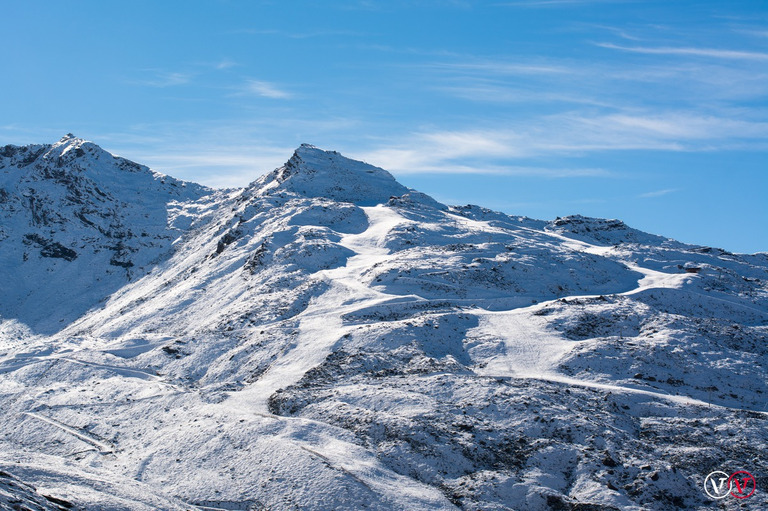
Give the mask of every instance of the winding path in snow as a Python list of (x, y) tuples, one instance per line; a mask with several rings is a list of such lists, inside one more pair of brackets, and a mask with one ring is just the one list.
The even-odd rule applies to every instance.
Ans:
[[(563, 375), (556, 370), (559, 363), (580, 341), (566, 340), (558, 333), (547, 327), (547, 321), (533, 313), (561, 299), (571, 300), (596, 298), (601, 295), (574, 295), (546, 301), (527, 307), (503, 311), (474, 310), (473, 313), (480, 317), (480, 325), (471, 331), (472, 336), (502, 339), (507, 352), (487, 361), (484, 367), (474, 369), (477, 374), (496, 377), (526, 378), (615, 392), (642, 395), (675, 403), (687, 405), (724, 407), (686, 396), (670, 394), (664, 392), (574, 378)], [(643, 275), (634, 289), (615, 294), (626, 296), (633, 295), (651, 289), (678, 289), (692, 277), (686, 273), (667, 273), (643, 267), (626, 261), (621, 261), (630, 269)], [(593, 245), (550, 232), (545, 233), (562, 240), (572, 249), (605, 257), (614, 247)]]
[(391, 503), (394, 509), (456, 509), (438, 489), (397, 473), (385, 466), (371, 451), (344, 438), (346, 432), (334, 426), (305, 418), (272, 415), (268, 408), (268, 398), (277, 391), (294, 385), (311, 369), (322, 364), (333, 348), (356, 325), (344, 325), (342, 317), (347, 313), (393, 300), (402, 300), (403, 296), (386, 294), (371, 288), (365, 282), (364, 273), (375, 264), (390, 257), (390, 251), (385, 247), (387, 234), (397, 225), (408, 221), (391, 208), (380, 205), (373, 207), (362, 207), (368, 218), (368, 227), (363, 233), (343, 235), (339, 243), (357, 254), (348, 259), (345, 266), (318, 272), (315, 276), (326, 280), (330, 288), (321, 295), (314, 298), (304, 312), (299, 315), (298, 334), (291, 349), (272, 364), (259, 380), (246, 388), (232, 394), (221, 405), (228, 414), (236, 413), (274, 420), (281, 424), (282, 431), (275, 435), (275, 441), (286, 441), (297, 446), (355, 480)]
[[(312, 368), (320, 365), (343, 335), (354, 327), (342, 324), (342, 315), (393, 300), (403, 300), (403, 296), (387, 294), (369, 287), (362, 276), (366, 270), (392, 256), (385, 246), (387, 234), (398, 225), (408, 221), (391, 208), (380, 206), (363, 208), (370, 222), (364, 233), (343, 235), (340, 244), (356, 253), (343, 267), (317, 272), (317, 276), (326, 280), (331, 288), (313, 300), (307, 310), (300, 315), (299, 332), (294, 346), (270, 367), (259, 381), (230, 397), (229, 404), (261, 414), (269, 414), (266, 401), (275, 391), (294, 385)], [(480, 323), (470, 334), (503, 339), (507, 352), (488, 360), (484, 367), (475, 369), (479, 375), (538, 379), (600, 389), (643, 394), (682, 403), (706, 405), (707, 403), (691, 398), (634, 388), (571, 378), (557, 372), (556, 366), (578, 342), (567, 340), (547, 327), (547, 320), (532, 313), (558, 300), (589, 299), (600, 295), (574, 295), (541, 302), (531, 306), (494, 311), (478, 308), (471, 312), (479, 317)], [(666, 288), (679, 289), (691, 276), (685, 273), (667, 273), (643, 267), (627, 261), (621, 261), (630, 269), (643, 275), (635, 288), (615, 294), (628, 296), (652, 289)], [(535, 231), (557, 239), (573, 250), (607, 257), (614, 247), (596, 245), (548, 231)], [(484, 222), (476, 221), (485, 229), (495, 230)]]
[(85, 432), (81, 429), (70, 426), (51, 418), (35, 412), (25, 412), (25, 415), (49, 424), (75, 437), (97, 449), (102, 454), (110, 454), (114, 452), (114, 446), (100, 439), (96, 438), (93, 434)]
[(298, 334), (291, 349), (271, 365), (258, 381), (246, 388), (233, 394), (228, 401), (240, 407), (268, 414), (267, 400), (277, 390), (286, 388), (298, 382), (307, 371), (321, 364), (332, 351), (334, 346), (355, 325), (343, 325), (342, 317), (347, 313), (402, 297), (383, 293), (366, 285), (363, 273), (375, 264), (391, 256), (385, 245), (387, 234), (396, 226), (407, 221), (391, 208), (380, 206), (363, 208), (368, 218), (369, 226), (363, 233), (343, 235), (339, 243), (357, 254), (348, 259), (345, 266), (317, 272), (314, 277), (324, 279), (330, 287), (323, 294), (313, 298), (306, 310), (299, 315)]
[[(483, 309), (476, 309), (471, 312), (480, 318), (480, 325), (471, 333), (476, 336), (493, 336), (504, 340), (507, 350), (506, 356), (490, 360), (486, 366), (476, 372), (490, 376), (508, 376), (553, 379), (560, 376), (554, 369), (562, 358), (576, 346), (578, 341), (563, 339), (561, 335), (547, 327), (547, 321), (534, 313), (560, 300), (580, 300), (597, 298), (602, 295), (573, 295), (541, 302), (531, 306), (499, 311), (490, 311)], [(686, 274), (671, 274), (627, 264), (630, 269), (645, 275), (638, 282), (638, 286), (631, 290), (616, 294), (625, 296), (656, 288), (679, 288), (690, 276)]]

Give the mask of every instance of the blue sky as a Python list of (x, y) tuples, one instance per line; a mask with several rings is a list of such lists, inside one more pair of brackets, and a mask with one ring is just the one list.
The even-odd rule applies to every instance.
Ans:
[(475, 203), (510, 213), (548, 219), (573, 213), (621, 219), (634, 227), (690, 242), (745, 252), (768, 250), (768, 1), (461, 0), (313, 1), (139, 1), (7, 2), (0, 22), (4, 72), (0, 80), (0, 143), (53, 142), (69, 131), (96, 142), (107, 149), (177, 177), (215, 186), (241, 186), (284, 162), (298, 144), (306, 142), (387, 168), (403, 183), (451, 204)]

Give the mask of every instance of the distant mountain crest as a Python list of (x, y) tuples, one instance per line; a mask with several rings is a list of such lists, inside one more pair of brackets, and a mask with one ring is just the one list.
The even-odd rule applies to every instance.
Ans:
[(22, 146), (6, 145), (0, 149), (0, 159), (10, 159), (14, 165), (20, 168), (33, 163), (39, 158), (49, 161), (56, 161), (66, 155), (68, 159), (72, 159), (82, 157), (88, 154), (97, 158), (103, 156), (113, 157), (97, 145), (93, 143), (77, 137), (69, 133), (53, 144), (38, 144)]
[(43, 155), (48, 158), (64, 157), (69, 156), (69, 158), (79, 158), (87, 156), (92, 158), (109, 157), (115, 157), (94, 143), (75, 136), (70, 133), (63, 137), (57, 142), (51, 145), (49, 150)]
[(612, 245), (623, 243), (639, 243), (663, 245), (680, 245), (680, 243), (665, 237), (638, 230), (628, 226), (622, 220), (595, 218), (576, 214), (558, 218), (552, 221), (547, 225), (547, 229), (553, 231), (595, 241), (601, 244)]

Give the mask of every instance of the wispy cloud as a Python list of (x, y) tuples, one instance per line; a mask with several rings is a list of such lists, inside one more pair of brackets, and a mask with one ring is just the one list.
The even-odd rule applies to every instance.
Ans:
[(232, 60), (228, 59), (223, 59), (218, 62), (214, 64), (214, 68), (218, 70), (223, 70), (238, 66), (238, 63)]
[(291, 39), (307, 39), (329, 37), (364, 37), (370, 35), (364, 32), (347, 30), (326, 30), (304, 31), (291, 31), (272, 29), (238, 29), (231, 33), (242, 34), (285, 37)]
[(435, 75), (427, 82), (431, 88), (455, 97), (478, 102), (507, 103), (512, 104), (535, 103), (572, 103), (607, 106), (606, 99), (584, 88), (586, 82), (593, 80), (595, 76), (604, 76), (603, 71), (561, 59), (541, 58), (530, 57), (526, 58), (492, 59), (462, 56), (449, 60), (423, 65), (419, 68)]
[(135, 80), (131, 80), (134, 84), (162, 88), (187, 84), (190, 82), (194, 75), (190, 73), (172, 72), (153, 70), (144, 70), (143, 73), (147, 73), (148, 76)]
[[(342, 149), (341, 144), (327, 142), (332, 139), (338, 139), (341, 133), (349, 133), (349, 139), (360, 141), (360, 130), (356, 119), (325, 117), (320, 119), (287, 115), (281, 106), (273, 111), (264, 106), (261, 118), (251, 119), (137, 124), (124, 131), (76, 131), (77, 135), (88, 137), (109, 151), (149, 166), (155, 170), (179, 178), (214, 187), (230, 187), (243, 186), (287, 161), (301, 142), (313, 143), (331, 149)], [(50, 135), (51, 141), (59, 138), (67, 130), (57, 130)], [(27, 140), (39, 142), (39, 134)]]
[(512, 161), (525, 157), (529, 154), (524, 137), (513, 132), (503, 131), (451, 131), (413, 134), (405, 141), (393, 146), (374, 149), (354, 156), (400, 174), (426, 174), (431, 173), (454, 174), (477, 174), (531, 176), (551, 178), (582, 177), (608, 177), (611, 173), (601, 168), (578, 168), (534, 166), (523, 166), (512, 163), (498, 163), (502, 161)]
[(280, 88), (275, 84), (269, 82), (258, 80), (248, 80), (244, 87), (243, 87), (240, 94), (248, 94), (275, 99), (289, 99), (294, 95)]
[(611, 103), (588, 94), (580, 94), (576, 91), (540, 90), (529, 90), (508, 86), (504, 84), (482, 83), (469, 83), (465, 85), (439, 85), (435, 89), (456, 97), (478, 102), (499, 103), (517, 103), (524, 104), (547, 103), (566, 103), (609, 107)]
[(764, 38), (768, 38), (768, 30), (745, 30), (744, 33), (758, 37)]
[(632, 47), (616, 45), (611, 43), (594, 43), (598, 46), (605, 48), (635, 53), (645, 54), (668, 55), (697, 56), (722, 59), (753, 60), (763, 61), (768, 59), (768, 53), (736, 50), (729, 50), (710, 48), (682, 47)]
[[(642, 109), (650, 113), (656, 107), (660, 112), (673, 107), (704, 116), (735, 103), (741, 104), (746, 100), (760, 99), (768, 95), (768, 67), (756, 66), (754, 60), (740, 59), (658, 58), (651, 61), (625, 58), (623, 65), (614, 62), (586, 61), (564, 58), (540, 57), (487, 58), (463, 55), (422, 65), (418, 70), (424, 73), (423, 81), (427, 87), (452, 97), (479, 103), (496, 103), (507, 109), (524, 110), (526, 105), (535, 104), (540, 113), (568, 109), (594, 107), (605, 114), (634, 109)], [(593, 111), (584, 115), (596, 115)]]
[(678, 189), (674, 188), (669, 188), (667, 189), (662, 189), (640, 194), (637, 196), (640, 198), (652, 198), (659, 197), (673, 193), (679, 191)]
[(556, 114), (513, 124), (497, 129), (438, 131), (413, 133), (401, 139), (357, 155), (370, 162), (398, 173), (463, 173), (521, 175), (553, 178), (576, 177), (607, 177), (614, 174), (604, 169), (571, 167), (543, 167), (518, 164), (529, 160), (545, 157), (569, 157), (607, 151), (646, 150), (687, 152), (726, 149), (752, 141), (759, 146), (768, 136), (768, 123), (710, 116), (701, 116), (685, 112), (648, 113), (624, 112), (615, 114), (596, 114), (574, 113)]
[(559, 75), (572, 74), (574, 71), (572, 67), (562, 64), (549, 63), (544, 61), (544, 59), (539, 59), (528, 61), (514, 61), (478, 59), (453, 62), (449, 62), (435, 63), (428, 65), (429, 67), (454, 71), (463, 71), (478, 72), (497, 75)]
[(136, 153), (132, 157), (163, 173), (186, 179), (217, 188), (230, 188), (242, 186), (284, 163), (290, 156), (293, 148), (285, 147), (255, 146), (251, 147), (235, 146), (220, 146), (201, 150), (173, 149), (169, 152), (157, 153)]
[(577, 24), (576, 26), (590, 33), (596, 29), (606, 31), (622, 39), (633, 41), (640, 41), (643, 39), (636, 35), (629, 33), (628, 29), (615, 26), (590, 23), (585, 23), (583, 24)]
[[(768, 122), (751, 121), (739, 119), (728, 118), (684, 112), (670, 112), (661, 114), (645, 115), (617, 114), (598, 117), (596, 121), (610, 130), (620, 131), (635, 136), (645, 136), (653, 138), (681, 141), (700, 141), (740, 139), (762, 139), (768, 136)], [(593, 120), (581, 118), (581, 124), (593, 124)]]
[(627, 3), (632, 0), (519, 0), (515, 1), (502, 2), (493, 4), (499, 6), (524, 7), (544, 7), (570, 5), (592, 4), (605, 3)]

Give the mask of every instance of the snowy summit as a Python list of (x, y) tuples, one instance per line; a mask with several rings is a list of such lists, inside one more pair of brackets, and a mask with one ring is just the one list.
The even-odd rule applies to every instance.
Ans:
[(387, 201), (390, 197), (404, 195), (408, 190), (397, 182), (391, 174), (380, 168), (347, 158), (334, 151), (324, 151), (308, 144), (302, 144), (285, 165), (264, 176), (252, 185), (258, 188), (268, 190), (276, 188), (300, 194), (307, 197), (320, 197), (342, 202), (349, 202), (361, 205), (373, 205)]

